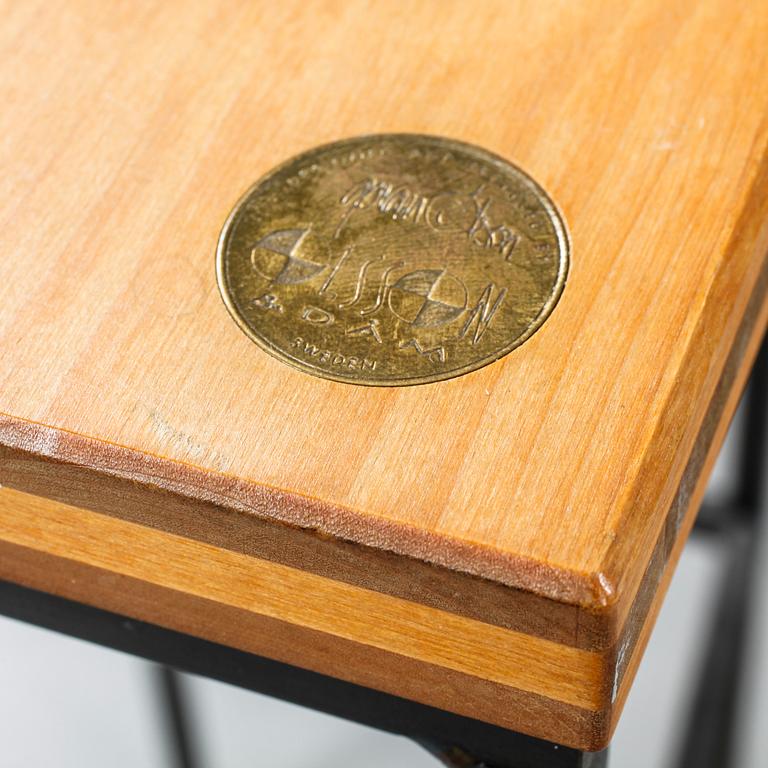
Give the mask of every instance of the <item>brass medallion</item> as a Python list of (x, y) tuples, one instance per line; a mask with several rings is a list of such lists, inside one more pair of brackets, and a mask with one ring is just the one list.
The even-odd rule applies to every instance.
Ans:
[(519, 168), (475, 146), (431, 136), (392, 134), (353, 138), (317, 148), (289, 160), (258, 181), (238, 203), (222, 229), (217, 252), (218, 283), (227, 308), (246, 334), (269, 353), (302, 371), (338, 381), (369, 385), (393, 386), (435, 382), (468, 373), (501, 358), (529, 338), (550, 314), (564, 287), (570, 258), (566, 225), (543, 189)]

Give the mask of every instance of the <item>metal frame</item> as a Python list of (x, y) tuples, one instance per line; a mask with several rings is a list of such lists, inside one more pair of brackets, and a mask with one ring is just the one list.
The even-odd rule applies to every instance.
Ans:
[[(606, 768), (608, 752), (586, 753), (316, 673), (7, 582), (0, 582), (0, 614), (158, 662), (157, 685), (166, 705), (169, 736), (178, 768), (197, 768), (191, 743), (181, 681), (173, 670), (181, 670), (222, 681), (416, 740), (447, 766), (471, 768)], [(755, 561), (755, 527), (762, 501), (763, 471), (765, 465), (768, 380), (768, 345), (764, 344), (754, 369), (743, 412), (744, 426), (737, 496), (726, 506), (703, 508), (696, 527), (700, 535), (718, 535), (728, 542), (732, 553), (719, 596), (716, 623), (679, 762), (681, 768), (726, 768), (731, 757), (737, 699)]]
[(737, 487), (732, 499), (713, 505), (705, 504), (700, 512), (694, 533), (699, 536), (716, 537), (726, 549), (726, 561), (714, 613), (711, 633), (678, 762), (679, 768), (725, 768), (733, 763), (740, 688), (746, 675), (744, 665), (750, 610), (755, 589), (761, 511), (765, 508), (765, 473), (768, 456), (768, 339), (763, 344), (755, 364), (741, 413), (742, 423)]
[[(409, 737), (457, 765), (526, 768), (599, 768), (604, 765), (603, 753), (587, 754), (395, 696), (177, 632), (7, 582), (0, 582), (0, 614), (135, 655), (180, 670), (215, 679), (393, 733)], [(171, 678), (163, 677), (159, 682), (169, 705), (174, 743), (185, 745), (177, 752), (179, 768), (193, 765), (179, 688)]]

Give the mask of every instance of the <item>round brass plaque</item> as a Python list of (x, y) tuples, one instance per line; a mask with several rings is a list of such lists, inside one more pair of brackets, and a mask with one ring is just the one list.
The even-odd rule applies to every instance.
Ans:
[(244, 332), (267, 352), (302, 371), (338, 381), (381, 386), (408, 385), (440, 381), (473, 371), (502, 357), (528, 339), (550, 314), (564, 287), (570, 258), (566, 225), (543, 189), (519, 168), (475, 146), (431, 136), (392, 134), (355, 138), (316, 148), (285, 162), (257, 182), (238, 203), (223, 227), (217, 250), (218, 281), (225, 304)]

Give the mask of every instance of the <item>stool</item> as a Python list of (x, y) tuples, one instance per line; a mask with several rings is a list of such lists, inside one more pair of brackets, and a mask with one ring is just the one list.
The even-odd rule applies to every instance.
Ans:
[[(191, 7), (172, 1), (152, 9), (20, 4), (0, 26), (7, 114), (0, 336), (4, 364), (0, 402), (0, 612), (410, 737), (451, 765), (600, 766), (673, 571), (701, 503), (706, 481), (755, 359), (768, 319), (768, 133), (766, 120), (768, 7), (756, 1), (736, 15), (725, 0), (617, 6), (467, 3), (307, 7), (297, 2), (258, 7), (211, 1)], [(536, 227), (558, 226), (561, 267), (551, 301), (514, 345), (453, 375), (421, 376), (416, 386), (361, 386), (330, 370), (315, 376), (254, 344), (229, 317), (217, 287), (214, 257), (222, 228), (244, 190), (289, 158), (342, 138), (402, 134), (449, 149), (412, 155), (434, 169), (467, 153), (467, 169), (506, 189), (483, 161), (519, 180), (507, 203), (519, 212), (521, 230), (486, 220), (483, 184), (464, 203), (477, 205), (475, 224), (456, 225), (478, 257), (503, 266), (522, 237), (544, 264), (556, 251)], [(708, 724), (731, 705), (752, 554), (747, 530), (756, 516), (765, 424), (765, 353), (754, 382), (741, 494), (726, 511), (704, 508), (700, 525), (732, 535), (739, 553), (721, 599), (728, 630), (719, 633), (694, 723), (714, 742), (689, 747), (698, 767), (728, 751), (728, 718)], [(431, 303), (434, 323), (463, 322), (462, 343), (476, 343), (508, 293), (491, 291), (470, 308), (466, 294), (436, 298), (451, 252), (429, 252), (430, 266), (390, 280), (383, 266), (379, 297), (403, 323), (420, 324), (391, 303), (393, 289)], [(338, 270), (296, 254), (312, 226), (286, 219), (252, 246), (251, 265), (271, 286), (318, 278), (323, 293)], [(414, 226), (423, 219), (441, 238), (453, 209), (435, 207), (442, 188), (421, 195), (369, 178), (350, 206)], [(522, 264), (514, 311), (523, 316), (544, 274)], [(443, 365), (446, 353), (413, 340), (396, 348), (420, 364)], [(170, 671), (162, 679), (184, 754), (183, 717)], [(347, 352), (312, 347), (310, 363), (355, 365)], [(285, 186), (311, 184), (317, 163), (307, 161)], [(362, 267), (349, 306), (361, 297), (371, 260)], [(334, 155), (334, 168), (378, 155), (358, 150), (349, 160)], [(252, 309), (281, 311), (266, 293)], [(538, 196), (546, 217), (521, 200)], [(306, 322), (332, 321), (313, 309)]]

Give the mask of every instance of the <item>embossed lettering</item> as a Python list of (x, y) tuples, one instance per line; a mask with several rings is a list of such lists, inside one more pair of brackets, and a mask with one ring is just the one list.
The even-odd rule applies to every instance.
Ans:
[(496, 251), (508, 262), (520, 238), (519, 233), (512, 226), (494, 221), (491, 212), (491, 199), (483, 196), (485, 184), (480, 186), (470, 194), (448, 190), (429, 196), (412, 189), (404, 184), (397, 184), (374, 177), (369, 177), (354, 185), (341, 196), (339, 202), (345, 209), (333, 237), (338, 237), (354, 212), (369, 209), (393, 219), (418, 224), (422, 223), (437, 231), (445, 230), (464, 233), (469, 241), (479, 247)]
[(493, 292), (496, 287), (493, 283), (488, 283), (476, 305), (468, 310), (468, 316), (464, 324), (458, 334), (459, 338), (464, 338), (467, 334), (473, 322), (477, 319), (477, 324), (471, 342), (473, 345), (477, 344), (487, 329), (490, 323), (503, 301), (507, 293), (507, 289), (503, 288), (498, 291), (496, 298), (491, 305), (491, 300)]
[(331, 313), (321, 308), (310, 305), (304, 307), (302, 314), (302, 319), (313, 324), (320, 325), (329, 325), (333, 323), (335, 319)]
[(440, 346), (427, 349), (422, 347), (417, 339), (413, 338), (407, 341), (401, 341), (397, 348), (402, 350), (412, 348), (419, 354), (425, 357), (431, 362), (436, 365), (445, 363), (446, 359), (446, 353), (444, 347)]
[(481, 247), (497, 250), (506, 261), (510, 260), (514, 248), (518, 241), (519, 237), (515, 231), (504, 225), (493, 226), (489, 217), (490, 200), (480, 200), (477, 196), (472, 196), (477, 207), (475, 218), (471, 226), (467, 231), (467, 236), (472, 243)]
[(383, 272), (380, 278), (375, 300), (371, 306), (360, 310), (359, 314), (364, 316), (376, 313), (383, 306), (388, 294), (390, 288), (389, 277), (393, 271), (404, 266), (406, 262), (399, 261), (386, 267)]
[(317, 293), (320, 295), (324, 294), (328, 289), (335, 278), (337, 274), (352, 252), (353, 249), (347, 248), (342, 253), (335, 265), (333, 267), (329, 275)]
[(355, 305), (361, 298), (365, 282), (366, 274), (369, 267), (373, 260), (367, 260), (362, 265), (358, 273), (358, 275), (351, 298), (338, 304), (339, 308), (347, 308)]
[(428, 198), (410, 189), (404, 183), (396, 186), (389, 182), (374, 177), (366, 179), (355, 185), (340, 198), (340, 203), (348, 209), (337, 230), (337, 236), (352, 211), (375, 206), (379, 213), (391, 216), (394, 219), (410, 220), (416, 222), (421, 220), (428, 204)]
[(379, 328), (379, 320), (373, 319), (362, 325), (355, 327), (346, 329), (345, 334), (348, 335), (368, 335), (375, 339), (380, 345), (382, 341)]
[(320, 348), (301, 337), (295, 337), (291, 344), (292, 348), (297, 350), (306, 357), (313, 359), (320, 364), (345, 368), (351, 370), (360, 370), (375, 371), (377, 364), (377, 360), (369, 358), (360, 358), (356, 356), (348, 356), (340, 352)]

